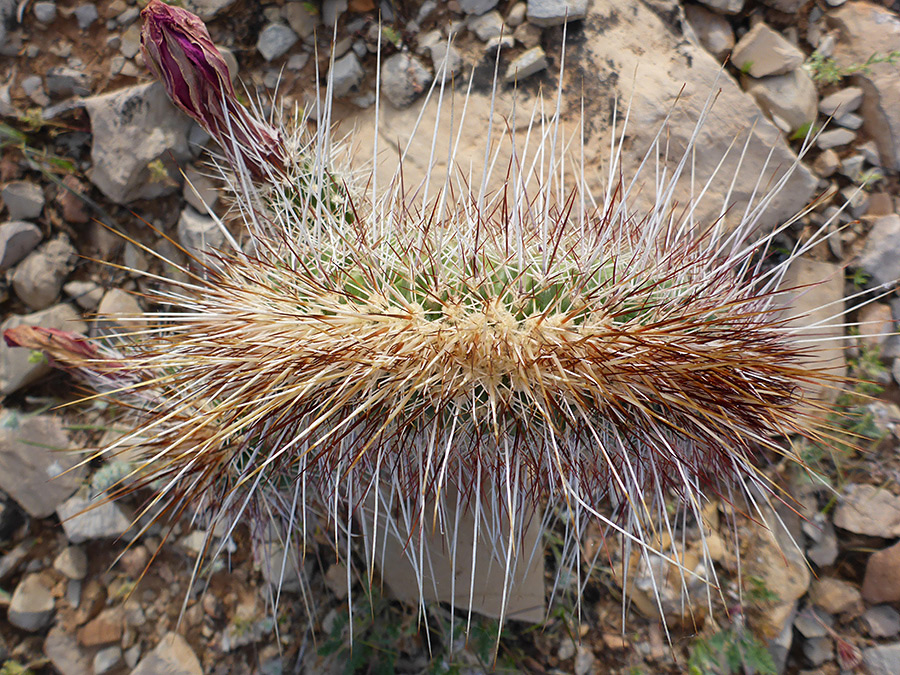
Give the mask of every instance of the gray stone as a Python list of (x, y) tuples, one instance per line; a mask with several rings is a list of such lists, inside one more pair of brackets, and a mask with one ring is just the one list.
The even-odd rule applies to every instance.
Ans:
[(851, 616), (856, 616), (861, 613), (863, 605), (860, 590), (855, 584), (833, 577), (822, 577), (815, 581), (809, 591), (809, 600), (829, 614), (847, 614)]
[(88, 560), (84, 551), (81, 547), (73, 546), (68, 546), (59, 553), (54, 560), (53, 565), (54, 569), (58, 571), (71, 580), (80, 580), (84, 579), (88, 571)]
[(95, 283), (90, 281), (80, 281), (76, 280), (64, 284), (63, 291), (77, 303), (81, 307), (86, 310), (92, 311), (96, 309), (104, 295), (104, 289)]
[(731, 14), (738, 14), (743, 8), (744, 0), (700, 0), (701, 3), (714, 10), (720, 13)]
[(99, 16), (95, 3), (87, 3), (78, 6), (74, 9), (73, 13), (81, 30), (85, 30), (91, 26), (99, 17)]
[(840, 196), (845, 206), (846, 210), (854, 218), (859, 218), (867, 212), (870, 198), (869, 193), (856, 186), (851, 185), (841, 189)]
[(862, 650), (862, 660), (867, 669), (867, 675), (895, 675), (900, 672), (900, 642), (869, 647)]
[(458, 0), (459, 5), (463, 12), (467, 14), (481, 15), (495, 8), (498, 3), (498, 0)]
[(485, 14), (471, 17), (467, 20), (467, 26), (481, 41), (487, 41), (494, 37), (511, 34), (510, 30), (506, 29), (502, 17), (498, 11), (491, 11)]
[(698, 5), (687, 5), (685, 8), (686, 18), (694, 30), (701, 45), (714, 56), (718, 59), (723, 59), (728, 55), (734, 46), (735, 40), (734, 32), (728, 20), (718, 14)]
[(776, 116), (787, 123), (792, 132), (816, 121), (817, 90), (813, 81), (804, 69), (795, 69), (789, 73), (761, 78), (742, 76), (741, 83), (746, 92), (751, 95), (760, 107), (773, 118)]
[(50, 24), (56, 19), (57, 13), (57, 7), (55, 2), (49, 1), (39, 1), (34, 4), (33, 11), (35, 18), (40, 22), (44, 24)]
[(330, 70), (329, 75), (332, 79), (333, 85), (333, 96), (336, 98), (341, 98), (350, 94), (358, 92), (358, 86), (365, 77), (365, 73), (355, 52), (351, 51), (340, 58), (335, 60)]
[[(27, 349), (8, 346), (4, 341), (0, 341), (0, 393), (7, 395), (30, 384), (49, 372), (52, 368), (45, 359), (37, 358)], [(11, 315), (0, 326), (0, 336), (6, 330), (22, 325), (40, 326), (79, 333), (87, 333), (87, 326), (77, 311), (69, 304), (63, 303), (45, 310), (26, 315)]]
[(119, 48), (121, 55), (128, 59), (134, 58), (140, 50), (141, 38), (139, 25), (135, 24), (128, 27), (123, 33), (121, 37), (121, 42)]
[(288, 70), (298, 71), (303, 69), (309, 60), (309, 54), (306, 52), (300, 52), (291, 55), (286, 62), (286, 66)]
[(40, 186), (28, 181), (14, 181), (9, 183), (0, 190), (0, 194), (7, 209), (10, 220), (30, 220), (39, 217), (45, 204), (45, 198)]
[(381, 84), (382, 92), (393, 105), (398, 108), (404, 108), (408, 106), (420, 95), (427, 90), (432, 78), (431, 72), (417, 57), (404, 53), (397, 53), (386, 59), (382, 65), (382, 79)]
[(60, 235), (31, 253), (15, 267), (12, 276), (12, 284), (17, 296), (32, 310), (42, 310), (54, 303), (59, 296), (64, 280), (71, 270), (77, 257), (76, 251), (70, 244), (66, 235)]
[(299, 40), (298, 36), (290, 27), (280, 24), (269, 24), (260, 32), (257, 43), (257, 49), (266, 61), (271, 61), (285, 54)]
[(118, 25), (123, 27), (131, 25), (139, 16), (141, 10), (137, 7), (132, 6), (127, 8), (119, 14), (117, 16), (115, 20)]
[(0, 225), (0, 272), (5, 271), (23, 259), (39, 244), (42, 238), (41, 230), (36, 225), (23, 221), (9, 221)]
[(804, 655), (811, 665), (818, 666), (834, 658), (834, 641), (829, 637), (817, 637), (804, 641), (803, 648)]
[(755, 78), (786, 74), (800, 67), (804, 60), (803, 53), (778, 33), (761, 21), (748, 31), (737, 43), (732, 53), (732, 61), (737, 68)]
[(114, 645), (99, 650), (96, 654), (93, 661), (93, 669), (94, 675), (103, 675), (119, 667), (123, 662), (123, 655), (121, 647)]
[(162, 639), (156, 647), (144, 656), (144, 657), (130, 675), (158, 675), (162, 673), (169, 675), (204, 675), (200, 662), (188, 643), (178, 633), (168, 632)]
[(514, 39), (527, 49), (530, 49), (540, 45), (542, 34), (542, 30), (538, 27), (530, 23), (524, 23), (515, 29), (513, 35)]
[[(833, 57), (840, 67), (866, 62), (873, 55), (885, 55), (900, 49), (900, 17), (888, 9), (866, 2), (853, 2), (845, 5), (827, 14), (826, 19), (830, 27), (836, 28), (841, 34)], [(900, 170), (900, 88), (896, 85), (900, 77), (900, 62), (876, 64), (864, 71), (857, 72), (852, 79), (854, 85), (862, 89), (864, 93), (860, 113), (864, 120), (864, 126), (867, 136), (875, 140), (887, 167)]]
[(305, 40), (312, 36), (318, 23), (318, 16), (309, 12), (306, 2), (293, 1), (286, 4), (283, 11), (286, 20), (291, 28), (301, 39)]
[(48, 95), (58, 98), (72, 96), (88, 96), (91, 92), (92, 78), (88, 72), (66, 66), (54, 66), (49, 69), (45, 78), (45, 85)]
[[(91, 154), (93, 166), (89, 173), (90, 180), (109, 198), (116, 203), (125, 204), (140, 199), (152, 199), (172, 192), (180, 187), (181, 179), (177, 164), (190, 158), (186, 134), (193, 122), (170, 103), (162, 86), (158, 82), (126, 88), (110, 93), (85, 99), (85, 105), (91, 120), (93, 139)], [(166, 178), (159, 175), (159, 168), (166, 170)]]
[(185, 171), (185, 182), (183, 195), (188, 204), (194, 208), (197, 212), (203, 214), (208, 213), (210, 209), (214, 210), (218, 200), (219, 192), (216, 185), (210, 177), (190, 165)]
[(179, 242), (190, 254), (196, 256), (205, 251), (213, 251), (224, 247), (226, 239), (224, 234), (214, 219), (198, 213), (190, 208), (185, 208), (182, 212), (177, 225), (177, 234)]
[(832, 523), (817, 513), (810, 524), (804, 523), (804, 531), (811, 541), (806, 552), (809, 559), (820, 568), (828, 567), (834, 563), (837, 558), (839, 551), (836, 534)]
[(857, 130), (861, 128), (864, 121), (862, 117), (854, 113), (847, 113), (835, 118), (835, 122), (842, 127), (853, 130)]
[(186, 0), (183, 5), (192, 12), (198, 15), (202, 20), (207, 21), (211, 20), (218, 14), (235, 3), (235, 0)]
[(785, 13), (795, 13), (805, 4), (805, 0), (763, 0), (763, 4), (767, 5)]
[(831, 94), (825, 97), (819, 102), (818, 107), (819, 111), (824, 115), (829, 116), (839, 113), (848, 113), (856, 111), (862, 103), (863, 99), (863, 90), (858, 87), (846, 87)]
[(865, 159), (861, 152), (847, 157), (842, 160), (840, 164), (840, 173), (848, 178), (852, 181), (857, 182), (861, 177), (864, 171)]
[(143, 312), (135, 295), (121, 289), (115, 288), (105, 292), (97, 308), (97, 313), (102, 320), (94, 321), (91, 326), (91, 336), (104, 335), (108, 336), (140, 330), (146, 326), (146, 321), (142, 318)]
[(575, 675), (586, 675), (593, 671), (594, 665), (596, 658), (591, 650), (584, 645), (578, 645), (574, 663), (574, 671)]
[(56, 510), (69, 543), (78, 544), (93, 540), (115, 538), (126, 532), (130, 526), (131, 520), (117, 503), (108, 500), (106, 495), (102, 494), (93, 500), (89, 498), (86, 491), (82, 491), (58, 506)]
[(845, 490), (835, 512), (834, 522), (837, 527), (859, 534), (888, 538), (900, 537), (900, 498), (887, 490), (866, 484), (850, 484)]
[(525, 52), (510, 62), (505, 75), (505, 82), (511, 82), (520, 81), (536, 73), (546, 69), (548, 64), (544, 50), (539, 45)]
[(431, 57), (436, 77), (448, 80), (457, 75), (461, 72), (463, 65), (463, 60), (457, 49), (452, 45), (446, 42), (442, 41), (430, 47)]
[(819, 148), (823, 150), (849, 145), (855, 140), (857, 135), (854, 131), (847, 129), (833, 129), (823, 132), (819, 135), (816, 143)]
[(889, 605), (878, 605), (868, 609), (862, 616), (861, 619), (866, 628), (869, 635), (875, 638), (888, 638), (896, 636), (900, 631), (900, 613), (895, 609)]
[(858, 265), (871, 279), (874, 284), (884, 285), (894, 283), (900, 279), (900, 215), (892, 214), (876, 220), (869, 234), (858, 261)]
[(12, 498), (32, 517), (43, 518), (52, 514), (58, 506), (74, 492), (83, 481), (85, 470), (77, 466), (81, 460), (75, 453), (68, 453), (70, 442), (59, 417), (50, 415), (24, 415), (8, 408), (0, 417), (0, 488)]
[(22, 89), (30, 99), (42, 107), (46, 107), (50, 103), (50, 99), (44, 91), (41, 77), (37, 75), (31, 75), (22, 79), (21, 84)]
[(834, 618), (828, 613), (821, 609), (814, 606), (808, 606), (794, 618), (793, 624), (803, 637), (809, 639), (821, 638), (829, 635), (828, 629), (832, 627), (834, 623)]
[(42, 575), (38, 574), (29, 574), (22, 579), (13, 592), (8, 609), (7, 616), (9, 623), (27, 632), (35, 632), (39, 631), (48, 625), (52, 619), (55, 609), (55, 602), (50, 588)]
[(73, 632), (66, 631), (62, 627), (57, 625), (50, 629), (44, 643), (44, 653), (61, 675), (93, 675), (92, 662), (90, 658), (80, 647)]
[(584, 19), (587, 15), (588, 0), (527, 0), (527, 17), (529, 22), (537, 26), (543, 27), (560, 25), (568, 21)]
[[(323, 24), (331, 28), (336, 24), (338, 19), (348, 8), (348, 0), (323, 0), (322, 5), (322, 12), (321, 16)], [(386, 24), (390, 24), (390, 20), (384, 15), (383, 20)]]

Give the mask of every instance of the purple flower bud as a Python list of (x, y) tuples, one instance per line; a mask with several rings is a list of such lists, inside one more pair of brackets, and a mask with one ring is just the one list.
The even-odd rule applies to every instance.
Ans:
[(201, 125), (223, 148), (232, 164), (239, 169), (242, 163), (259, 180), (272, 172), (283, 173), (285, 165), (284, 151), (279, 132), (266, 122), (257, 118), (238, 101), (225, 60), (214, 44), (203, 22), (195, 15), (183, 9), (167, 5), (160, 0), (151, 0), (141, 13), (143, 24), (141, 39), (144, 60), (152, 72), (164, 85), (173, 102)]

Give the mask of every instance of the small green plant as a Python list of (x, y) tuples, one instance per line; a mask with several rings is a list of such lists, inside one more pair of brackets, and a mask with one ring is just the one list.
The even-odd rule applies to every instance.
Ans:
[(402, 38), (399, 32), (391, 26), (382, 26), (382, 34), (383, 38), (392, 44), (397, 49), (401, 48), (402, 44)]
[(726, 628), (707, 638), (697, 638), (690, 648), (690, 656), (688, 662), (688, 671), (690, 675), (773, 675), (777, 673), (774, 662), (765, 645), (745, 628)]
[(746, 583), (745, 596), (748, 602), (754, 605), (767, 605), (775, 603), (780, 600), (780, 596), (768, 587), (764, 579), (756, 576), (747, 576)]
[(820, 127), (812, 122), (805, 122), (793, 132), (789, 138), (792, 141), (801, 141), (809, 137), (815, 136), (820, 131)]
[(849, 277), (849, 279), (854, 286), (861, 289), (865, 287), (865, 286), (871, 278), (871, 275), (857, 267)]
[(748, 75), (750, 71), (754, 64), (754, 61), (747, 61), (742, 65), (740, 67), (740, 72), (745, 75)]
[(875, 184), (879, 182), (885, 178), (884, 174), (875, 168), (870, 168), (859, 175), (858, 182), (865, 190), (869, 190), (873, 188)]
[(0, 668), (0, 675), (33, 675), (33, 671), (19, 662), (14, 660), (6, 660)]
[(872, 66), (883, 63), (896, 64), (900, 59), (900, 50), (895, 50), (885, 54), (874, 53), (864, 62), (841, 66), (832, 58), (823, 56), (819, 51), (815, 51), (806, 62), (805, 66), (815, 81), (827, 84), (836, 84), (844, 78), (857, 73), (870, 73)]

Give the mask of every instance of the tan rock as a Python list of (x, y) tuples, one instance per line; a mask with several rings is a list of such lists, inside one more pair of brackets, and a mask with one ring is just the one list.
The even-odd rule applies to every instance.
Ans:
[(871, 554), (867, 562), (862, 589), (862, 596), (869, 603), (900, 602), (900, 542), (892, 546)]
[(862, 613), (863, 609), (860, 591), (855, 585), (845, 581), (831, 577), (823, 577), (814, 582), (810, 590), (810, 600), (822, 609), (831, 614), (849, 614), (855, 616)]
[(117, 643), (121, 640), (124, 626), (124, 618), (121, 608), (115, 607), (105, 609), (93, 619), (79, 629), (77, 635), (79, 644), (86, 647), (93, 647)]

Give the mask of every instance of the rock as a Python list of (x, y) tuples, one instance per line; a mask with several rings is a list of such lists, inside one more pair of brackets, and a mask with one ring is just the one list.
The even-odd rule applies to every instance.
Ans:
[(783, 673), (793, 642), (794, 633), (793, 626), (793, 620), (796, 614), (796, 602), (791, 611), (786, 617), (781, 631), (768, 640), (766, 647), (772, 659), (777, 673)]
[(718, 59), (724, 59), (734, 47), (735, 39), (731, 25), (723, 16), (697, 5), (687, 5), (685, 8), (686, 18), (695, 32), (700, 43), (705, 49)]
[(38, 218), (41, 214), (45, 204), (45, 200), (43, 192), (39, 186), (33, 183), (25, 181), (13, 181), (4, 186), (0, 194), (5, 205), (10, 220), (30, 220)]
[(529, 22), (537, 26), (543, 27), (560, 25), (568, 21), (585, 19), (587, 15), (588, 0), (527, 0), (527, 17)]
[(287, 3), (284, 8), (284, 15), (286, 20), (291, 28), (301, 39), (305, 40), (312, 36), (318, 23), (318, 16), (311, 13), (307, 7), (309, 3), (300, 1), (293, 1)]
[[(7, 395), (35, 381), (50, 371), (51, 367), (45, 359), (34, 357), (29, 349), (9, 347), (4, 341), (0, 340), (0, 393)], [(26, 315), (12, 315), (0, 325), (0, 336), (5, 330), (22, 325), (40, 326), (79, 333), (87, 333), (88, 329), (78, 312), (69, 304), (61, 303), (45, 310)]]
[(218, 14), (229, 7), (234, 4), (235, 0), (185, 0), (184, 5), (187, 9), (196, 14), (204, 21), (208, 21), (214, 18)]
[(22, 79), (21, 84), (22, 89), (33, 102), (42, 107), (46, 107), (50, 104), (50, 100), (44, 91), (41, 77), (36, 75), (31, 75)]
[(803, 648), (804, 655), (809, 663), (814, 666), (819, 666), (834, 658), (834, 641), (829, 637), (818, 637), (804, 641)]
[(523, 45), (526, 49), (530, 49), (540, 45), (542, 32), (540, 28), (530, 23), (524, 23), (515, 29), (513, 36), (516, 41)]
[(811, 541), (806, 552), (808, 558), (819, 567), (823, 568), (834, 564), (839, 552), (836, 534), (832, 523), (819, 513), (815, 513), (812, 523), (804, 523), (804, 532)]
[(748, 31), (737, 43), (732, 53), (732, 61), (737, 68), (755, 78), (786, 74), (800, 67), (805, 59), (803, 53), (778, 33), (761, 21)]
[(95, 3), (85, 3), (75, 8), (73, 12), (79, 27), (79, 29), (83, 31), (89, 28), (99, 17)]
[(846, 87), (831, 94), (823, 98), (818, 105), (818, 109), (823, 115), (830, 116), (837, 114), (851, 113), (857, 110), (863, 101), (863, 90), (858, 87)]
[(900, 279), (900, 215), (892, 214), (876, 220), (869, 234), (858, 261), (859, 268), (871, 277), (872, 283), (882, 285), (893, 284)]
[(358, 93), (359, 84), (363, 81), (365, 74), (357, 56), (353, 51), (350, 51), (340, 58), (335, 60), (330, 70), (329, 75), (332, 79), (333, 83), (333, 96), (336, 98), (341, 98), (353, 93)]
[(505, 35), (501, 36), (496, 36), (489, 39), (484, 46), (484, 55), (493, 60), (498, 50), (503, 50), (505, 54), (506, 51), (512, 49), (515, 45), (515, 38), (510, 35)]
[[(844, 338), (844, 317), (840, 314), (843, 308), (844, 288), (843, 270), (840, 265), (801, 258), (794, 261), (789, 268), (781, 285), (781, 289), (799, 289), (781, 299), (791, 326), (818, 326), (812, 334), (803, 334), (803, 347), (807, 350), (809, 366), (825, 369), (830, 374), (841, 377), (846, 374), (845, 350), (835, 338)], [(827, 382), (817, 386), (811, 383), (803, 383), (812, 398), (827, 401), (835, 399), (838, 393)]]
[(743, 8), (744, 0), (700, 0), (701, 3), (714, 10), (720, 13), (731, 14), (738, 14)]
[(90, 540), (116, 538), (128, 530), (131, 522), (117, 503), (103, 500), (107, 498), (103, 494), (92, 500), (84, 493), (79, 493), (59, 505), (56, 511), (69, 542), (73, 544), (79, 544)]
[(848, 145), (854, 141), (857, 135), (854, 131), (848, 129), (838, 128), (822, 132), (818, 137), (816, 143), (819, 148), (824, 150)]
[(510, 62), (505, 75), (505, 82), (511, 82), (520, 81), (530, 76), (547, 68), (548, 64), (544, 50), (539, 45), (525, 52)]
[(517, 2), (509, 11), (506, 18), (506, 24), (511, 27), (515, 28), (524, 23), (526, 19), (527, 5), (525, 2)]
[(32, 310), (41, 310), (50, 306), (58, 298), (64, 281), (73, 268), (77, 254), (65, 235), (60, 235), (28, 255), (25, 259), (16, 266), (12, 275), (12, 285), (17, 296)]
[(65, 66), (57, 66), (49, 69), (45, 79), (46, 89), (49, 95), (54, 98), (60, 98), (72, 96), (88, 96), (91, 92), (92, 76), (87, 72)]
[(816, 159), (813, 164), (814, 171), (821, 177), (826, 178), (834, 174), (842, 165), (839, 155), (833, 149), (829, 149), (822, 152)]
[(80, 648), (73, 634), (56, 624), (48, 633), (44, 643), (44, 653), (61, 675), (94, 675), (91, 660)]
[(63, 287), (63, 291), (77, 303), (81, 307), (86, 310), (92, 311), (96, 309), (104, 295), (104, 289), (95, 283), (90, 281), (76, 281), (67, 282)]
[(35, 17), (40, 23), (49, 24), (56, 20), (57, 12), (57, 7), (55, 2), (43, 0), (35, 3), (33, 7), (33, 12)]
[(862, 616), (861, 619), (871, 637), (878, 638), (888, 638), (896, 636), (900, 631), (900, 614), (892, 607), (888, 605), (878, 605), (868, 609)]
[(144, 656), (144, 657), (130, 675), (158, 675), (162, 673), (169, 675), (203, 675), (203, 671), (200, 663), (195, 654), (184, 638), (174, 632), (168, 632), (156, 647)]
[(900, 642), (869, 647), (862, 650), (862, 661), (866, 668), (867, 675), (895, 675), (900, 672)]
[(27, 632), (37, 632), (46, 627), (52, 619), (55, 609), (55, 602), (49, 585), (41, 574), (29, 574), (22, 579), (13, 592), (8, 609), (7, 616), (9, 623)]
[(834, 516), (834, 524), (838, 527), (859, 534), (887, 538), (894, 538), (900, 536), (900, 498), (888, 491), (869, 484), (850, 484), (845, 490)]
[(68, 546), (60, 552), (54, 560), (53, 567), (69, 579), (76, 580), (84, 579), (87, 574), (88, 568), (88, 562), (87, 557), (84, 551), (81, 547), (73, 546)]
[(91, 336), (108, 335), (142, 329), (146, 324), (142, 317), (143, 311), (135, 295), (121, 289), (110, 289), (104, 293), (97, 309), (98, 316), (102, 317), (102, 320), (93, 322), (91, 326)]
[(764, 111), (772, 118), (777, 117), (787, 122), (790, 131), (795, 131), (816, 121), (817, 92), (814, 82), (805, 70), (798, 68), (786, 74), (759, 78), (742, 76), (741, 83), (747, 93), (751, 95), (760, 107)]
[(457, 0), (461, 10), (467, 14), (481, 15), (493, 9), (498, 4), (498, 0)]
[(257, 43), (257, 49), (266, 61), (271, 61), (285, 54), (299, 40), (298, 36), (290, 27), (280, 24), (269, 24), (260, 32)]
[(141, 40), (140, 29), (139, 25), (135, 24), (128, 27), (122, 35), (119, 50), (120, 54), (126, 59), (133, 59), (140, 51)]
[(467, 22), (468, 27), (480, 40), (485, 42), (502, 34), (507, 35), (512, 33), (505, 26), (502, 16), (496, 11), (491, 11), (483, 15), (470, 17)]
[(52, 514), (56, 508), (78, 488), (84, 478), (85, 470), (81, 467), (76, 467), (81, 461), (77, 454), (62, 451), (70, 449), (70, 441), (59, 416), (44, 414), (40, 415), (22, 414), (8, 408), (0, 416), (0, 488), (11, 497), (33, 518), (43, 518)]
[(849, 614), (855, 616), (862, 612), (862, 599), (859, 590), (855, 585), (845, 581), (831, 577), (822, 577), (814, 582), (809, 593), (810, 600), (822, 609), (830, 614)]
[[(864, 63), (875, 54), (884, 55), (900, 49), (900, 17), (888, 9), (866, 2), (852, 2), (828, 13), (826, 20), (829, 26), (836, 28), (840, 35), (834, 58), (838, 65), (845, 67), (850, 65)], [(889, 168), (900, 169), (900, 88), (897, 83), (900, 73), (900, 62), (876, 64), (865, 71), (860, 71), (853, 76), (853, 83), (864, 91), (861, 112), (864, 122), (864, 130), (877, 144), (881, 155)]]
[(103, 675), (118, 668), (123, 662), (123, 655), (121, 647), (115, 645), (99, 650), (93, 659), (93, 671), (94, 675)]
[(803, 637), (809, 639), (821, 638), (829, 635), (828, 629), (834, 625), (834, 618), (828, 613), (821, 609), (814, 606), (808, 606), (795, 617), (793, 624)]
[(872, 553), (867, 562), (862, 588), (862, 594), (866, 601), (871, 603), (894, 602), (900, 601), (900, 542), (892, 546)]
[[(348, 8), (348, 0), (323, 0), (322, 5), (322, 11), (321, 16), (323, 24), (331, 28), (336, 24), (338, 19)], [(390, 25), (390, 20), (384, 16), (384, 22)]]
[[(138, 199), (152, 199), (172, 192), (180, 187), (180, 172), (176, 164), (186, 161), (190, 156), (187, 140), (187, 134), (192, 121), (169, 102), (163, 87), (157, 83), (140, 85), (85, 99), (85, 106), (90, 117), (93, 137), (91, 155), (93, 166), (89, 173), (90, 180), (109, 198), (116, 203), (125, 204)], [(167, 176), (159, 175), (162, 169)]]
[(463, 65), (463, 61), (457, 49), (452, 45), (442, 41), (430, 47), (430, 51), (433, 67), (437, 77), (447, 81), (461, 72)]
[(94, 647), (118, 643), (122, 637), (124, 625), (124, 615), (121, 607), (111, 607), (102, 610), (97, 616), (88, 622), (77, 631), (78, 643), (85, 647)]
[(895, 333), (891, 307), (887, 303), (871, 302), (860, 309), (858, 316), (859, 342), (869, 347), (880, 347), (890, 334)]
[(574, 663), (574, 671), (575, 675), (586, 675), (589, 673), (593, 672), (594, 665), (596, 658), (591, 650), (587, 647), (583, 645), (578, 645)]
[(190, 165), (185, 171), (185, 182), (183, 195), (188, 204), (201, 214), (207, 214), (210, 210), (214, 210), (219, 198), (219, 192), (215, 183), (210, 177)]
[(857, 130), (861, 128), (864, 121), (862, 117), (854, 113), (847, 113), (835, 118), (835, 123), (842, 127), (853, 130)]
[(185, 208), (182, 212), (177, 225), (177, 235), (179, 243), (185, 248), (188, 253), (199, 258), (202, 262), (213, 263), (212, 259), (207, 253), (225, 248), (226, 239), (225, 235), (215, 220), (208, 216), (201, 215), (190, 208)]
[(841, 174), (847, 177), (854, 182), (858, 182), (862, 175), (865, 162), (865, 159), (861, 153), (856, 153), (845, 158), (841, 161), (840, 170)]
[(63, 187), (57, 194), (56, 201), (62, 209), (63, 219), (67, 222), (73, 224), (83, 224), (89, 222), (90, 218), (86, 206), (84, 196), (88, 188), (83, 182), (79, 180), (73, 175), (69, 175), (63, 178)]
[(382, 78), (381, 85), (383, 93), (396, 108), (404, 108), (408, 106), (421, 94), (426, 90), (432, 79), (431, 73), (415, 56), (404, 53), (399, 53), (391, 56), (382, 63)]
[(23, 259), (40, 243), (42, 236), (41, 230), (36, 225), (23, 221), (9, 221), (0, 225), (0, 272), (5, 271)]

